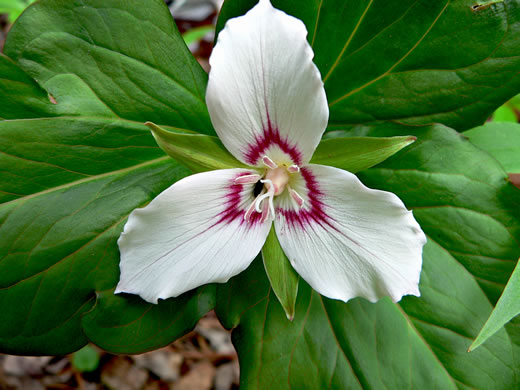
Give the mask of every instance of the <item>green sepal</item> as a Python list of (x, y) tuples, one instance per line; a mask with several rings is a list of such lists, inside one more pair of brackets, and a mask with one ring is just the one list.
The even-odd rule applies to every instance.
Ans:
[(295, 315), (295, 309), (299, 280), (299, 276), (293, 268), (281, 247), (275, 232), (274, 226), (272, 226), (270, 232), (262, 249), (262, 256), (265, 269), (272, 288), (278, 300), (283, 308), (288, 319), (292, 321)]
[(476, 338), (468, 349), (469, 353), (477, 348), (502, 328), (509, 321), (520, 313), (520, 259), (519, 261), (494, 309)]
[[(331, 166), (343, 169), (353, 173), (367, 169), (380, 163), (398, 152), (415, 141), (417, 137), (411, 136), (384, 137), (380, 138), (372, 137), (335, 137), (334, 132), (326, 134), (329, 138), (321, 141), (313, 155), (311, 163)], [(343, 134), (341, 131), (337, 133)]]
[(144, 124), (149, 127), (157, 143), (162, 150), (170, 156), (195, 172), (201, 172), (220, 169), (226, 169), (243, 167), (247, 167), (230, 154), (222, 143), (217, 137), (205, 135), (185, 130), (174, 129), (168, 130), (162, 128), (149, 121)]

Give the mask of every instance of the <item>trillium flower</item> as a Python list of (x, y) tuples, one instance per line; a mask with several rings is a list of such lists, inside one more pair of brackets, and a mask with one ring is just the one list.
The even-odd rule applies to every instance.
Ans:
[(273, 224), (282, 249), (298, 274), (323, 296), (346, 301), (355, 297), (364, 297), (372, 302), (387, 295), (396, 302), (404, 295), (419, 295), (418, 285), (425, 237), (412, 214), (394, 194), (365, 187), (352, 173), (336, 168), (308, 163), (328, 123), (328, 104), (320, 73), (312, 61), (313, 52), (306, 39), (307, 30), (301, 21), (274, 8), (268, 0), (261, 0), (247, 15), (229, 20), (220, 34), (210, 60), (211, 64), (206, 99), (211, 119), (218, 135), (229, 152), (249, 168), (224, 169), (195, 174), (178, 181), (159, 195), (146, 207), (132, 212), (118, 242), (121, 253), (121, 278), (116, 291), (137, 294), (150, 303), (176, 296), (207, 283), (224, 282), (246, 269), (259, 253)]

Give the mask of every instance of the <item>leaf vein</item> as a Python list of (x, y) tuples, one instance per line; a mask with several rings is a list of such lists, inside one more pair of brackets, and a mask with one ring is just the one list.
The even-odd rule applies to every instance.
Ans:
[(359, 87), (353, 90), (329, 103), (329, 107), (330, 107), (342, 101), (352, 95), (360, 91), (387, 76), (415, 50), (429, 33), (435, 25), (447, 8), (451, 1), (452, 0), (448, 0), (445, 5), (429, 27), (426, 31), (421, 37), (404, 56), (395, 63), (389, 69), (379, 76)]

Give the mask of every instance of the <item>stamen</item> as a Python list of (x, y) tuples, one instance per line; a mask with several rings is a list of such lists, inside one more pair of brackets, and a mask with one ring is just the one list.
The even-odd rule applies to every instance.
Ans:
[(238, 177), (234, 180), (234, 184), (236, 185), (243, 184), (251, 184), (256, 183), (260, 180), (261, 176), (257, 174), (248, 174), (250, 175), (245, 175)]
[(262, 223), (268, 220), (270, 215), (270, 211), (269, 204), (265, 202), (264, 202), (262, 206), (262, 216), (261, 221)]
[(275, 169), (278, 168), (278, 165), (270, 158), (266, 155), (265, 154), (262, 158), (262, 163), (263, 161), (264, 165), (271, 169)]
[(293, 189), (289, 187), (289, 192), (292, 198), (297, 204), (300, 208), (302, 208), (304, 204), (304, 198)]
[(294, 164), (287, 167), (287, 171), (290, 173), (295, 173), (300, 171), (300, 169), (298, 165)]

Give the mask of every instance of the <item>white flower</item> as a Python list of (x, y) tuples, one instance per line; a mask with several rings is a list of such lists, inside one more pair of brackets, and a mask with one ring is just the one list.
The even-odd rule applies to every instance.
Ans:
[(165, 190), (144, 208), (133, 211), (118, 242), (121, 253), (121, 279), (115, 292), (136, 293), (149, 302), (176, 296), (207, 283), (224, 282), (246, 269), (261, 250), (273, 222), (280, 244), (295, 270), (321, 295), (345, 301), (355, 297), (363, 297), (373, 302), (386, 295), (396, 302), (406, 294), (419, 295), (418, 286), (425, 236), (411, 214), (395, 194), (366, 188), (352, 173), (335, 168), (308, 163), (327, 125), (328, 107), (325, 92), (319, 71), (312, 61), (313, 53), (306, 39), (307, 30), (301, 21), (273, 8), (268, 0), (261, 0), (247, 15), (229, 20), (221, 33), (210, 59), (211, 68), (206, 99), (212, 122), (223, 144), (237, 159), (251, 167), (204, 172), (184, 178)]

